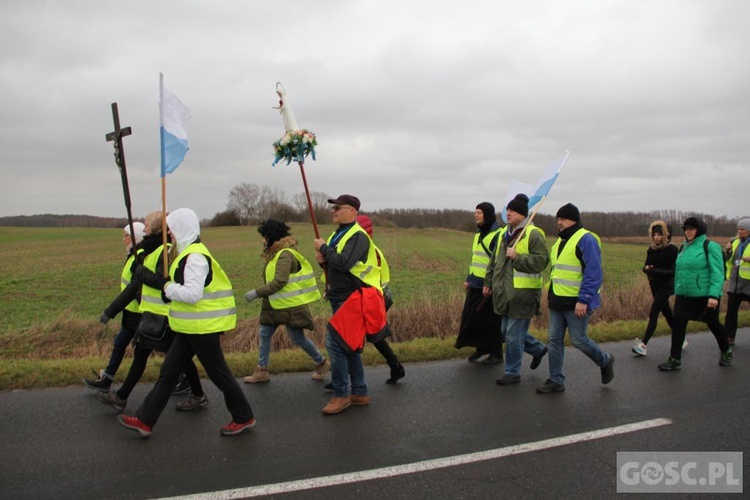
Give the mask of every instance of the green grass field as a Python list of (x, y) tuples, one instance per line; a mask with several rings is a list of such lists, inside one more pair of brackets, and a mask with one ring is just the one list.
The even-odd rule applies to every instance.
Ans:
[[(89, 367), (102, 367), (110, 352), (112, 339), (119, 326), (119, 317), (104, 327), (97, 320), (119, 291), (119, 278), (125, 256), (120, 229), (0, 227), (0, 315), (3, 319), (0, 336), (0, 390), (49, 385), (50, 375), (55, 379), (54, 386), (76, 383)], [(398, 354), (406, 361), (437, 359), (464, 355), (451, 347), (459, 323), (463, 299), (462, 286), (468, 270), (472, 234), (442, 229), (375, 228), (375, 241), (387, 255), (392, 275), (391, 285), (396, 303), (389, 315)], [(251, 370), (257, 359), (257, 319), (260, 303), (246, 304), (243, 293), (262, 284), (260, 255), (263, 243), (255, 227), (205, 228), (201, 237), (233, 282), (238, 308), (238, 328), (225, 336), (224, 345), (237, 376)], [(598, 340), (622, 340), (641, 335), (651, 299), (641, 267), (645, 258), (646, 243), (620, 243), (603, 241), (604, 288), (602, 309), (592, 318), (591, 336)], [(295, 349), (278, 352), (290, 346), (285, 334), (275, 335), (272, 371), (293, 371), (308, 369), (309, 361)], [(292, 225), (301, 253), (314, 263), (312, 227), (308, 224)], [(327, 302), (311, 304), (317, 327), (309, 336), (319, 345), (323, 346), (324, 327), (330, 313)], [(545, 339), (545, 312), (531, 325), (535, 335)], [(367, 347), (364, 358), (369, 364), (383, 361)], [(740, 325), (750, 324), (750, 312), (741, 310)], [(145, 374), (144, 381), (154, 378), (159, 362)], [(321, 233), (325, 238), (334, 228), (321, 225)], [(661, 322), (657, 335), (668, 334), (667, 326)]]

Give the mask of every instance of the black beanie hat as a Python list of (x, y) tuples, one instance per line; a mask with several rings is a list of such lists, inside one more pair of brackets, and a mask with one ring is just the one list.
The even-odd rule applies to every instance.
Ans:
[(578, 222), (581, 220), (580, 213), (577, 207), (571, 203), (569, 203), (559, 208), (555, 218), (562, 218)]
[(654, 225), (651, 232), (653, 233), (651, 234), (659, 234), (663, 235), (663, 229), (661, 225)]
[(517, 194), (508, 204), (506, 208), (511, 210), (526, 217), (528, 216), (528, 203), (529, 199), (524, 193)]
[(687, 227), (692, 227), (697, 229), (696, 237), (703, 235), (707, 233), (707, 224), (701, 218), (693, 217), (689, 217), (684, 221), (682, 226), (683, 230)]
[(259, 234), (265, 238), (267, 247), (269, 247), (275, 242), (285, 237), (290, 236), (289, 232), (291, 228), (287, 226), (284, 222), (272, 219), (268, 219), (261, 224), (257, 229)]
[(477, 205), (476, 208), (482, 210), (484, 217), (484, 225), (490, 227), (496, 220), (496, 214), (494, 205), (488, 202), (482, 202)]

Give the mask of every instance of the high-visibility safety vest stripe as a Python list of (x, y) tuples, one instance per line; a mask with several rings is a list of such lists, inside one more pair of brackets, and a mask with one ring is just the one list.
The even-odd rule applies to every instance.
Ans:
[(200, 253), (208, 259), (213, 277), (211, 281), (204, 289), (203, 297), (195, 305), (172, 300), (169, 305), (169, 324), (171, 329), (177, 332), (188, 334), (205, 334), (228, 331), (236, 327), (236, 310), (234, 296), (231, 283), (221, 266), (211, 255), (207, 248), (201, 243), (193, 243), (180, 253), (170, 267), (170, 278), (174, 281), (176, 272), (179, 268), (182, 261), (192, 253)]
[[(543, 285), (543, 277), (542, 273), (526, 273), (513, 269), (513, 284), (515, 289), (541, 289)], [(529, 255), (529, 239), (531, 231), (538, 231), (541, 235), (543, 239), (546, 238), (545, 234), (542, 229), (530, 224), (526, 229), (520, 239), (515, 245), (516, 254)], [(502, 238), (507, 230), (507, 226), (502, 229), (500, 237)]]
[(380, 249), (375, 245), (375, 249), (380, 265), (381, 287), (383, 288), (389, 284), (390, 280), (390, 269), (386, 259), (384, 255)]
[[(151, 312), (158, 315), (167, 316), (169, 312), (169, 304), (163, 302), (161, 296), (161, 290), (142, 284), (141, 293), (140, 312)], [(143, 264), (150, 272), (156, 272), (158, 261), (162, 258), (163, 244), (160, 247), (148, 255), (144, 260)]]
[[(726, 279), (729, 279), (732, 268), (736, 259), (735, 256), (740, 240), (736, 238), (732, 244), (732, 249), (731, 258), (726, 263)], [(742, 260), (739, 266), (738, 276), (743, 279), (750, 280), (750, 262)], [(743, 253), (744, 254), (738, 258), (746, 257), (750, 257), (750, 244), (746, 244)]]
[[(366, 263), (359, 261), (348, 271), (352, 274), (368, 285), (377, 288), (382, 291), (381, 280), (381, 273), (380, 268), (377, 264), (377, 257), (374, 244), (364, 229), (355, 222), (339, 240), (334, 247), (339, 254), (349, 239), (358, 232), (362, 232), (369, 241), (369, 247)], [(330, 246), (333, 238), (333, 233), (326, 242)]]
[[(129, 257), (126, 261), (121, 273), (121, 292), (130, 284), (132, 276), (131, 269), (133, 263), (135, 258), (135, 254)], [(136, 313), (139, 313), (139, 302), (135, 299), (125, 306), (125, 310)], [(144, 250), (140, 249), (136, 253), (140, 253)]]
[(485, 278), (487, 268), (490, 262), (490, 257), (484, 249), (482, 243), (489, 250), (492, 240), (501, 230), (499, 227), (498, 229), (491, 231), (480, 240), (480, 233), (475, 233), (472, 248), (472, 260), (469, 269), (469, 274), (481, 278)]
[(581, 238), (586, 234), (592, 233), (601, 249), (601, 242), (599, 236), (594, 233), (584, 229), (580, 229), (569, 239), (558, 257), (558, 251), (561, 240), (559, 237), (551, 249), (551, 267), (550, 279), (553, 284), (555, 295), (562, 297), (577, 297), (579, 293), (583, 277), (583, 268), (579, 260), (576, 255), (576, 247)]
[(300, 264), (300, 270), (295, 273), (290, 274), (289, 279), (284, 287), (277, 292), (269, 296), (269, 303), (273, 309), (285, 309), (310, 303), (319, 300), (321, 297), (311, 264), (300, 253), (293, 249), (289, 248), (285, 248), (276, 253), (276, 254), (266, 267), (265, 273), (266, 283), (272, 281), (275, 277), (278, 260), (282, 252), (289, 251)]

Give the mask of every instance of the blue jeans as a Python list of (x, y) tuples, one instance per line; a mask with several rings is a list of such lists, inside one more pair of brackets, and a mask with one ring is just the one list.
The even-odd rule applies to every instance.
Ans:
[[(351, 382), (351, 394), (364, 396), (368, 394), (365, 379), (364, 368), (360, 353), (349, 353), (340, 345), (338, 340), (328, 331), (325, 342), (331, 364), (331, 377), (334, 397), (347, 397), (349, 394), (349, 382)], [(334, 314), (343, 303), (343, 301), (331, 301), (332, 310)]]
[(113, 349), (107, 366), (105, 369), (103, 376), (110, 380), (114, 380), (115, 375), (124, 357), (128, 345), (132, 340), (136, 331), (123, 325), (114, 340)]
[[(289, 336), (293, 343), (303, 349), (312, 359), (317, 364), (322, 363), (325, 359), (311, 340), (306, 337), (302, 328), (284, 325)], [(279, 325), (260, 325), (259, 335), (260, 337), (259, 358), (258, 365), (262, 367), (268, 367), (271, 348), (271, 339), (276, 330)]]
[(537, 356), (541, 354), (545, 347), (543, 343), (528, 333), (528, 329), (531, 321), (531, 319), (512, 318), (507, 316), (501, 316), (501, 331), (505, 339), (506, 347), (505, 373), (509, 375), (520, 376), (523, 354), (525, 352), (533, 356)]
[(586, 334), (591, 310), (582, 318), (576, 317), (574, 309), (549, 309), (548, 343), (549, 355), (549, 379), (558, 384), (564, 384), (566, 378), (562, 372), (564, 359), (564, 335), (567, 327), (572, 345), (582, 352), (601, 368), (607, 365), (610, 360), (610, 355), (601, 350), (598, 345), (588, 338)]

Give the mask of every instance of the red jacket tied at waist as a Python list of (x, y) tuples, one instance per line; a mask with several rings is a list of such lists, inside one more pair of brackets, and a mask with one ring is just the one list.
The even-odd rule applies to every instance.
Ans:
[(365, 287), (359, 289), (350, 295), (332, 317), (327, 326), (329, 330), (347, 352), (358, 352), (362, 350), (366, 339), (375, 342), (388, 335), (388, 329), (386, 323), (386, 315), (383, 294), (375, 287)]

